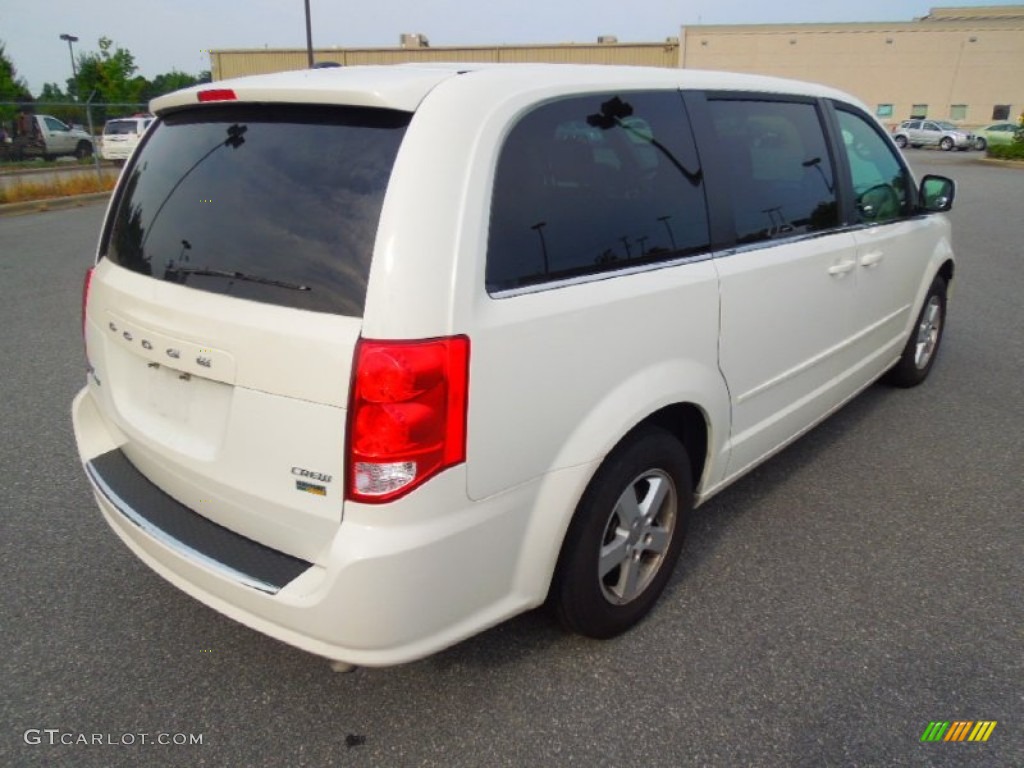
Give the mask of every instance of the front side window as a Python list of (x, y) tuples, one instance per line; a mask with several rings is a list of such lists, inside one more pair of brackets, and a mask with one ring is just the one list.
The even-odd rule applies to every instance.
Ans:
[(872, 124), (859, 115), (841, 109), (837, 112), (846, 154), (850, 169), (856, 202), (857, 217), (861, 223), (884, 223), (910, 214), (913, 204), (910, 192), (912, 188), (906, 172), (897, 155)]
[(514, 126), (502, 148), (496, 170), (491, 210), (486, 273), (487, 290), (494, 292), (691, 256), (708, 248), (709, 234), (701, 172), (679, 93), (674, 91), (610, 94), (568, 98), (544, 105), (527, 114)]
[(45, 121), (47, 128), (51, 131), (60, 131), (67, 132), (69, 129), (67, 125), (52, 117), (45, 117)]
[(130, 168), (100, 251), (107, 259), (136, 272), (210, 292), (307, 310), (361, 317), (383, 197), (410, 114), (368, 108), (237, 105), (173, 112), (154, 126)]
[(730, 172), (730, 185), (737, 243), (748, 243), (825, 230), (838, 224), (835, 174), (816, 106), (810, 103), (773, 101), (713, 99), (708, 104), (720, 151), (727, 159)]

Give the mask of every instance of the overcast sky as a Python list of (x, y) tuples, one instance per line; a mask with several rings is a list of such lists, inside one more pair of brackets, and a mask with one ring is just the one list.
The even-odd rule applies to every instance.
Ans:
[[(592, 42), (601, 34), (616, 35), (621, 42), (652, 42), (678, 35), (680, 26), (698, 24), (905, 21), (927, 14), (935, 0), (783, 0), (776, 2), (745, 0), (523, 0), (497, 4), (479, 0), (372, 0), (360, 3), (343, 0), (310, 0), (314, 47), (395, 46), (401, 32), (423, 32), (434, 46), (574, 42)], [(192, 74), (211, 68), (206, 50), (256, 47), (305, 48), (304, 0), (0, 0), (0, 41), (35, 95), (47, 81), (63, 85), (71, 73), (67, 43), (59, 39), (61, 32), (77, 36), (76, 51), (98, 51), (97, 39), (105, 35), (132, 52), (141, 74), (149, 79), (173, 69)], [(997, 5), (1006, 3), (953, 0), (943, 4), (955, 6)]]

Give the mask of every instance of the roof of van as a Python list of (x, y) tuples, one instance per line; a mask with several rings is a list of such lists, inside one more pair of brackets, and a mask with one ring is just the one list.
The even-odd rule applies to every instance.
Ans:
[(648, 87), (669, 87), (752, 91), (836, 98), (860, 103), (843, 92), (817, 84), (764, 76), (696, 70), (602, 65), (433, 63), (344, 67), (300, 70), (226, 80), (185, 89), (154, 99), (150, 110), (157, 114), (205, 102), (241, 101), (246, 102), (337, 104), (414, 111), (430, 91), (444, 80), (471, 75), (475, 85), (481, 85), (480, 78), (486, 78), (488, 87), (506, 94), (555, 85), (633, 89)]

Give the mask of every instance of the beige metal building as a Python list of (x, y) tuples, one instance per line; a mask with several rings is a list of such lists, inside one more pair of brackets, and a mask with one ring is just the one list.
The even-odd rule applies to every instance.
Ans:
[[(926, 17), (906, 22), (776, 25), (686, 26), (678, 37), (659, 43), (620, 43), (613, 37), (601, 37), (597, 43), (509, 46), (431, 47), (424, 35), (402, 35), (400, 48), (324, 48), (315, 50), (315, 61), (332, 61), (344, 66), (412, 62), (556, 62), (698, 68), (760, 73), (823, 82), (855, 94), (869, 105), (884, 123), (893, 124), (906, 117), (921, 115), (973, 126), (1003, 119), (1015, 119), (1024, 109), (1024, 5), (934, 8)], [(212, 50), (211, 70), (214, 80), (307, 67), (306, 49)]]
[[(422, 62), (512, 63), (521, 62), (578, 63), (668, 67), (676, 67), (679, 63), (679, 43), (675, 37), (663, 43), (620, 44), (610, 37), (594, 44), (568, 44), (501, 46), (430, 47), (423, 35), (402, 35), (403, 46), (394, 48), (319, 48), (314, 51), (315, 62), (334, 62), (344, 66)], [(303, 49), (275, 49), (211, 50), (211, 73), (214, 80), (305, 68), (307, 64), (307, 50)]]
[(968, 8), (935, 8), (924, 18), (908, 22), (781, 25), (717, 26), (691, 26), (681, 30), (680, 67), (760, 73), (823, 82), (854, 94), (869, 105), (882, 122), (892, 124), (912, 116), (925, 116), (973, 126), (997, 120), (1016, 119), (1024, 108), (1024, 4)]

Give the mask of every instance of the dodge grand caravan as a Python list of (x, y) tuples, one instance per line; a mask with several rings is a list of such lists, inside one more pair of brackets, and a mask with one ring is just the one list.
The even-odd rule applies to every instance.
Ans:
[(689, 511), (822, 420), (881, 376), (904, 388), (924, 381), (937, 358), (954, 266), (947, 218), (954, 183), (939, 176), (916, 181), (888, 135), (857, 100), (825, 87), (782, 80), (685, 70), (537, 65), (336, 68), (278, 74), (200, 86), (154, 100), (155, 121), (120, 177), (82, 293), (88, 382), (72, 404), (78, 449), (101, 512), (125, 545), (167, 580), (220, 612), (272, 637), (342, 663), (380, 666), (417, 659), (546, 601), (567, 628), (596, 638), (623, 633), (651, 609), (681, 552)]

